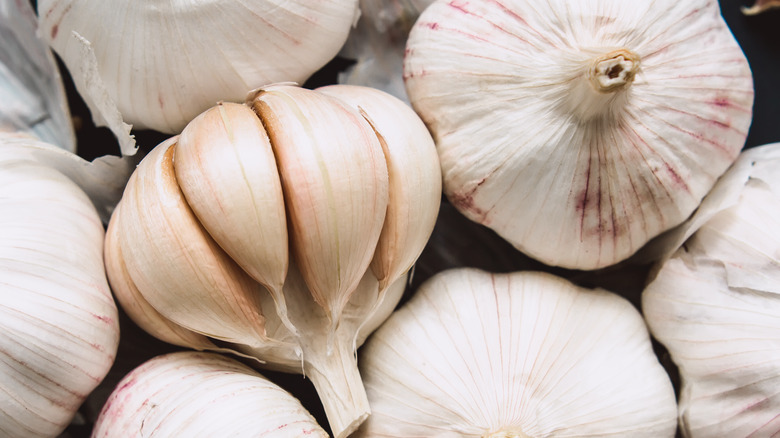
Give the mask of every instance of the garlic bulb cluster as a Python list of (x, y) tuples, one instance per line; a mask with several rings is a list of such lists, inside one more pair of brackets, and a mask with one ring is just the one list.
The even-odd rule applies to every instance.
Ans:
[(661, 265), (654, 279), (643, 292), (642, 307), (652, 334), (666, 346), (679, 369), (682, 383), (679, 405), (680, 426), (685, 437), (735, 437), (776, 436), (780, 431), (777, 414), (780, 410), (780, 283), (780, 228), (777, 223), (780, 206), (780, 143), (747, 150), (724, 177), (741, 176), (728, 179), (736, 197), (708, 219), (669, 260)]
[(118, 300), (138, 324), (160, 339), (197, 349), (230, 350), (259, 359), (269, 369), (303, 373), (311, 378), (322, 400), (335, 437), (345, 437), (370, 413), (356, 364), (355, 349), (391, 312), (403, 293), (407, 275), (433, 230), (441, 194), (441, 175), (433, 140), (412, 109), (387, 93), (364, 87), (336, 85), (310, 90), (282, 83), (255, 91), (247, 105), (224, 103), (205, 111), (186, 126), (181, 135), (160, 144), (143, 159), (128, 184), (109, 225), (106, 247), (107, 273)]
[[(193, 117), (222, 100), (241, 101), (250, 90), (273, 82), (294, 81), (301, 83), (335, 56), (344, 43), (357, 14), (357, 0), (345, 0), (314, 2), (306, 0), (257, 0), (248, 2), (190, 1), (172, 0), (168, 1), (128, 0), (107, 2), (100, 0), (39, 0), (38, 7), (42, 35), (61, 57), (74, 78), (74, 82), (94, 115), (98, 112), (89, 92), (87, 80), (100, 80), (126, 122), (138, 129), (151, 129), (168, 133), (178, 133)], [(84, 56), (79, 36), (94, 47), (100, 77), (86, 78), (82, 71)]]
[(123, 378), (109, 397), (97, 420), (92, 434), (92, 438), (127, 437), (234, 437), (295, 438), (303, 437), (324, 438), (328, 436), (297, 399), (247, 366), (225, 356), (212, 353), (188, 352), (176, 352), (153, 358), (135, 369)]
[(373, 413), (356, 436), (374, 437), (449, 436), (491, 438), (569, 436), (673, 437), (676, 429), (676, 403), (671, 381), (653, 352), (643, 317), (626, 299), (601, 289), (584, 289), (551, 274), (529, 271), (495, 275), (469, 267), (441, 272), (422, 285), (413, 297), (379, 328), (361, 350), (360, 365)]
[(520, 250), (546, 264), (579, 269), (595, 269), (623, 261), (653, 237), (685, 221), (717, 179), (736, 158), (744, 143), (752, 117), (753, 85), (748, 62), (723, 20), (716, 0), (646, 2), (641, 4), (617, 0), (586, 0), (575, 2), (560, 0), (505, 0), (477, 2), (438, 0), (424, 11), (410, 32), (404, 66), (405, 81), (409, 100), (433, 133), (441, 161), (446, 196), (466, 216), (493, 229)]
[(104, 378), (114, 361), (119, 339), (118, 314), (106, 278), (102, 256), (104, 231), (99, 215), (86, 193), (69, 178), (41, 158), (48, 151), (54, 157), (67, 152), (21, 134), (0, 134), (0, 314), (0, 383), (0, 437), (55, 437), (66, 428), (82, 403)]

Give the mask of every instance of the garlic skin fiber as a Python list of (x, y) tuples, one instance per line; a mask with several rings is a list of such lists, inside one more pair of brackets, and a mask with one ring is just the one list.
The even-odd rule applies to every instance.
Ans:
[(673, 437), (676, 429), (676, 403), (671, 381), (654, 354), (643, 318), (627, 300), (601, 289), (587, 290), (551, 274), (529, 271), (495, 275), (472, 268), (457, 268), (440, 273), (426, 281), (411, 298), (376, 331), (361, 350), (360, 366), (372, 411), (356, 437), (437, 437), (530, 438), (565, 436)]
[(544, 1), (512, 0), (473, 2), (439, 0), (424, 10), (409, 35), (404, 67), (406, 88), (411, 103), (434, 134), (442, 165), (445, 195), (465, 216), (494, 230), (520, 250), (546, 264), (575, 269), (597, 269), (625, 260), (653, 237), (685, 220), (742, 149), (752, 117), (753, 87), (750, 66), (722, 18), (716, 0), (646, 2), (641, 4), (616, 0)]
[(780, 204), (780, 142), (746, 150), (724, 177), (735, 197), (710, 217), (671, 258), (658, 266), (657, 274), (642, 294), (643, 312), (653, 335), (667, 348), (680, 373), (681, 383), (679, 406), (680, 429), (685, 437), (742, 437), (775, 436), (780, 432), (780, 422), (777, 415), (780, 410), (780, 283), (780, 230), (777, 223)]
[(0, 138), (0, 315), (0, 436), (6, 437), (56, 437), (66, 428), (85, 399), (105, 377), (114, 361), (119, 340), (118, 313), (106, 280), (102, 256), (104, 230), (99, 215), (86, 193), (63, 173), (35, 158), (43, 155), (45, 147), (55, 156), (68, 153), (52, 145), (45, 144), (25, 135), (1, 133)]
[(257, 359), (267, 369), (305, 374), (316, 387), (335, 437), (346, 437), (369, 415), (369, 407), (357, 368), (355, 350), (390, 313), (402, 296), (409, 272), (433, 231), (441, 196), (441, 174), (433, 139), (411, 108), (389, 94), (364, 87), (337, 85), (311, 90), (283, 83), (253, 91), (247, 105), (223, 102), (199, 115), (178, 135), (158, 145), (139, 163), (109, 224), (105, 252), (108, 277), (120, 303), (140, 326), (162, 340), (201, 350), (228, 350)]
[(235, 437), (296, 438), (303, 436), (324, 438), (328, 436), (297, 399), (250, 368), (233, 359), (213, 353), (177, 352), (153, 358), (132, 371), (120, 381), (108, 399), (97, 420), (91, 438), (128, 437)]
[[(179, 133), (187, 122), (219, 101), (241, 102), (250, 90), (273, 82), (290, 81), (302, 83), (337, 54), (346, 39), (357, 12), (357, 0), (309, 1), (254, 0), (249, 2), (128, 0), (107, 2), (100, 0), (40, 0), (38, 4), (41, 35), (61, 57), (74, 78), (75, 85), (86, 101), (94, 118), (97, 110), (88, 93), (86, 80), (101, 80), (125, 121), (138, 129), (152, 129), (167, 133)], [(73, 31), (90, 43), (95, 53), (99, 78), (87, 78), (82, 71), (84, 63), (82, 48)]]

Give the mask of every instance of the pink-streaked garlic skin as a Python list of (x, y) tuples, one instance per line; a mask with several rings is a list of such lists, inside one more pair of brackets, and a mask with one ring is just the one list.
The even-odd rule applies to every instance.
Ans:
[(234, 437), (295, 438), (303, 436), (326, 438), (327, 434), (297, 399), (255, 371), (233, 359), (213, 353), (177, 352), (153, 358), (133, 370), (120, 381), (109, 397), (97, 420), (92, 433), (92, 438), (127, 437), (170, 437), (174, 436), (203, 437), (229, 436)]
[[(248, 2), (194, 1), (141, 1), (43, 0), (38, 3), (41, 35), (64, 61), (94, 116), (97, 111), (88, 92), (90, 81), (99, 80), (127, 123), (138, 129), (152, 129), (167, 133), (178, 133), (194, 117), (219, 101), (241, 102), (250, 90), (275, 82), (294, 81), (301, 83), (335, 56), (344, 43), (357, 13), (357, 0), (318, 1), (300, 0), (291, 1), (265, 0)], [(97, 60), (98, 77), (85, 78), (82, 68), (84, 64), (83, 45), (73, 36), (74, 31), (91, 45)]]
[(48, 145), (53, 162), (69, 153), (29, 137), (2, 134), (0, 139), (0, 315), (0, 426), (0, 437), (56, 437), (65, 430), (86, 398), (102, 381), (114, 362), (119, 341), (118, 313), (107, 282), (102, 258), (103, 224), (88, 195), (67, 176), (42, 162)]
[(608, 291), (584, 289), (551, 274), (530, 271), (501, 274), (494, 274), (470, 268), (446, 270), (426, 281), (406, 304), (394, 313), (371, 337), (361, 351), (360, 364), (373, 413), (358, 431), (357, 437), (429, 437), (520, 438), (561, 436), (674, 437), (677, 407), (671, 381), (655, 355), (642, 317), (628, 301)]
[[(432, 132), (441, 158), (445, 195), (466, 217), (491, 228), (523, 252), (547, 264), (578, 269), (599, 269), (626, 259), (653, 237), (685, 220), (742, 149), (752, 117), (753, 87), (750, 66), (722, 18), (716, 1), (634, 3), (606, 0), (567, 2), (557, 0), (464, 2), (439, 0), (425, 10), (411, 31), (405, 57), (405, 82), (410, 101)], [(595, 59), (620, 50), (636, 57), (635, 71), (624, 85), (607, 92), (597, 91), (587, 75)]]
[(718, 186), (718, 195), (723, 200), (717, 210), (695, 213), (710, 216), (669, 259), (659, 264), (656, 274), (642, 294), (643, 313), (653, 336), (667, 348), (680, 373), (679, 417), (681, 433), (686, 437), (743, 437), (776, 436), (780, 431), (780, 422), (777, 415), (780, 409), (780, 333), (780, 234), (777, 221), (780, 181), (780, 144), (776, 143), (746, 150), (721, 181), (729, 183), (729, 187)]

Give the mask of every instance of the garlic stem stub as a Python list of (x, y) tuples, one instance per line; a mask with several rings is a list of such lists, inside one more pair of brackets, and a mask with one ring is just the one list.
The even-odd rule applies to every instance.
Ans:
[(780, 229), (777, 222), (780, 205), (780, 142), (746, 150), (724, 177), (730, 182), (733, 200), (711, 215), (672, 257), (657, 266), (656, 275), (643, 292), (642, 303), (645, 317), (653, 335), (667, 348), (680, 373), (681, 385), (679, 405), (680, 430), (686, 437), (741, 437), (774, 436), (780, 433), (780, 423), (777, 415), (780, 410), (780, 286)]
[(327, 434), (297, 399), (249, 367), (223, 355), (186, 351), (167, 354), (152, 358), (132, 371), (121, 380), (109, 397), (97, 420), (92, 434), (92, 438), (127, 437), (244, 437), (297, 438), (302, 436), (326, 438)]
[(195, 117), (181, 133), (155, 147), (137, 167), (109, 224), (105, 253), (109, 279), (118, 299), (138, 325), (164, 341), (201, 350), (228, 351), (254, 358), (268, 369), (306, 374), (317, 388), (335, 437), (346, 437), (370, 414), (356, 363), (355, 350), (390, 313), (402, 296), (408, 274), (431, 234), (438, 212), (441, 190), (441, 172), (432, 137), (410, 107), (389, 94), (364, 87), (340, 85), (313, 90), (279, 83), (252, 92), (246, 104), (222, 103)]
[(445, 195), (469, 219), (491, 228), (517, 248), (545, 264), (573, 269), (598, 269), (624, 261), (655, 236), (683, 222), (742, 150), (752, 118), (753, 91), (752, 75), (746, 59), (723, 19), (716, 0), (671, 1), (638, 4), (617, 0), (470, 1), (438, 0), (424, 10), (409, 34), (404, 61), (405, 86), (411, 103), (433, 134), (441, 160)]
[(71, 153), (25, 135), (0, 133), (0, 316), (0, 437), (56, 437), (65, 430), (86, 398), (103, 380), (114, 362), (119, 341), (118, 313), (106, 277), (102, 256), (104, 232), (102, 222), (88, 195), (73, 181), (54, 167), (37, 160), (49, 150), (53, 161)]
[(427, 280), (404, 306), (391, 315), (360, 350), (360, 366), (373, 415), (360, 427), (356, 437), (397, 437), (448, 436), (492, 438), (525, 438), (563, 436), (675, 437), (677, 408), (672, 383), (654, 353), (642, 316), (627, 300), (603, 289), (584, 289), (552, 274), (530, 271), (495, 274), (472, 268), (458, 268), (444, 271)]
[[(88, 92), (97, 81), (103, 84), (109, 97), (117, 106), (122, 118), (136, 129), (151, 129), (176, 135), (194, 117), (219, 101), (242, 102), (248, 91), (267, 84), (284, 81), (302, 82), (334, 58), (344, 43), (357, 14), (358, 0), (313, 1), (305, 0), (256, 0), (248, 2), (222, 2), (210, 0), (182, 1), (127, 0), (107, 2), (100, 0), (42, 0), (38, 2), (41, 35), (62, 59), (73, 77), (77, 89), (85, 100), (94, 118), (100, 118), (99, 104)], [(82, 50), (85, 45), (91, 46), (95, 54), (97, 75), (91, 75), (86, 70), (89, 61)]]

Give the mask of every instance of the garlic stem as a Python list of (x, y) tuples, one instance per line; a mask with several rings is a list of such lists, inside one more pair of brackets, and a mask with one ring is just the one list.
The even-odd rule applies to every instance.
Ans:
[(640, 64), (640, 57), (628, 49), (620, 49), (605, 54), (594, 59), (591, 64), (587, 74), (590, 82), (594, 89), (601, 93), (612, 93), (623, 89), (627, 87), (632, 83)]
[(516, 429), (511, 429), (509, 430), (504, 429), (494, 432), (489, 432), (481, 438), (532, 438), (528, 435), (527, 435), (521, 431)]
[(333, 348), (316, 347), (310, 350), (304, 346), (303, 354), (306, 361), (304, 367), (305, 374), (310, 378), (321, 400), (333, 434), (334, 438), (345, 438), (357, 429), (370, 414), (370, 409), (367, 397), (357, 365), (357, 359), (353, 349), (352, 339), (336, 336), (333, 340)]

